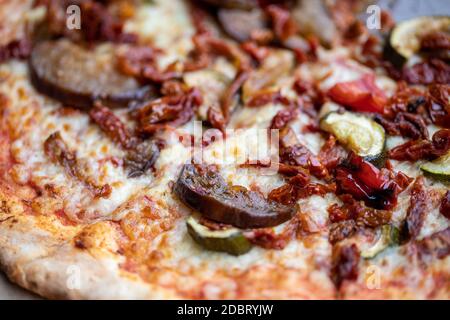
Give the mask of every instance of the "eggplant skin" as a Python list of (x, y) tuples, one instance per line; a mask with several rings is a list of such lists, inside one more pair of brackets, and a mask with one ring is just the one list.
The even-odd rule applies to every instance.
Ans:
[(156, 97), (156, 90), (150, 86), (142, 86), (134, 79), (121, 74), (115, 67), (115, 56), (113, 52), (102, 52), (95, 50), (87, 50), (67, 40), (57, 40), (55, 41), (45, 41), (36, 45), (29, 60), (29, 74), (31, 83), (39, 92), (63, 103), (64, 105), (87, 110), (91, 108), (96, 100), (107, 106), (113, 108), (119, 108), (128, 107), (131, 102), (139, 102)]
[(177, 181), (174, 187), (174, 191), (181, 201), (193, 209), (198, 211), (205, 217), (214, 221), (231, 225), (243, 229), (272, 227), (280, 224), (292, 218), (296, 211), (295, 207), (282, 205), (266, 199), (260, 194), (242, 187), (233, 186), (229, 187), (221, 176), (213, 170), (207, 167), (201, 167), (190, 164), (186, 164), (183, 168)]
[(258, 0), (196, 0), (199, 2), (216, 7), (222, 8), (233, 9), (239, 9), (248, 10), (259, 7), (259, 5)]
[(243, 42), (251, 39), (251, 35), (254, 30), (262, 29), (266, 27), (267, 22), (264, 13), (261, 9), (246, 10), (236, 9), (220, 9), (217, 14), (218, 20), (221, 25), (223, 30), (232, 38), (239, 42)]

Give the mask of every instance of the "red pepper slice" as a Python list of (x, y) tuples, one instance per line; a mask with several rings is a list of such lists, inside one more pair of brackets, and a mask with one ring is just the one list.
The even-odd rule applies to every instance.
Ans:
[(355, 111), (364, 112), (373, 112), (382, 114), (385, 106), (387, 102), (387, 98), (383, 91), (375, 84), (375, 76), (372, 74), (366, 74), (360, 79), (352, 81), (337, 83), (328, 91), (328, 96), (336, 102), (350, 108)]
[(390, 172), (385, 169), (381, 170), (376, 167), (362, 158), (352, 153), (347, 160), (345, 164), (339, 166), (336, 170), (336, 181), (339, 193), (352, 195), (355, 199), (364, 201), (369, 206), (379, 209), (392, 209), (397, 203), (397, 195), (401, 192), (410, 184), (411, 180), (410, 178), (401, 173), (395, 173)]

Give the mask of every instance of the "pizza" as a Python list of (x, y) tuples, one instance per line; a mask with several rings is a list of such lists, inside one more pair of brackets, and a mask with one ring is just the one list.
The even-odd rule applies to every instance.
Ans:
[(0, 266), (13, 282), (44, 297), (68, 299), (450, 299), (450, 86), (450, 20), (449, 16), (415, 18), (395, 24), (388, 11), (376, 10), (370, 18), (379, 22), (379, 29), (356, 17), (370, 5), (365, 1), (156, 0), (152, 1), (36, 0), (0, 0)]

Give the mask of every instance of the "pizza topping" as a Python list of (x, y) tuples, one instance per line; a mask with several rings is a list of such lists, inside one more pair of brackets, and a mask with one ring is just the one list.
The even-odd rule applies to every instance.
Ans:
[(231, 37), (236, 40), (240, 42), (251, 40), (256, 33), (260, 30), (265, 29), (266, 25), (266, 18), (263, 11), (259, 9), (248, 10), (232, 9), (220, 9), (217, 14), (218, 20), (226, 33)]
[(252, 245), (243, 234), (242, 231), (236, 228), (230, 227), (222, 229), (211, 229), (201, 223), (195, 218), (191, 216), (187, 219), (186, 224), (188, 232), (192, 239), (204, 248), (208, 250), (220, 252), (225, 252), (236, 256), (244, 254), (251, 250)]
[(411, 137), (409, 138), (417, 139), (422, 138), (427, 139), (429, 135), (428, 132), (427, 125), (423, 117), (420, 115), (402, 112), (396, 114), (395, 118), (391, 121), (386, 119), (381, 115), (377, 115), (374, 119), (378, 122), (384, 127), (389, 135), (396, 136)]
[(141, 82), (147, 82), (159, 84), (163, 82), (181, 77), (181, 73), (175, 69), (176, 65), (169, 65), (167, 69), (162, 71), (157, 66), (157, 58), (160, 53), (160, 51), (149, 46), (132, 46), (120, 54), (117, 61), (118, 69), (124, 74), (131, 77), (134, 77)]
[(124, 165), (128, 172), (128, 177), (133, 178), (138, 177), (146, 173), (155, 164), (158, 159), (160, 152), (160, 147), (156, 141), (152, 140), (145, 140), (141, 141), (131, 149), (127, 151), (127, 153), (124, 159)]
[[(327, 47), (331, 46), (335, 43), (339, 36), (336, 26), (330, 11), (325, 2), (326, 1), (318, 1), (298, 0), (292, 11), (293, 16), (298, 27), (301, 33), (305, 35), (313, 34), (319, 38), (321, 43)], [(314, 16), (314, 20), (310, 18)]]
[(420, 49), (427, 49), (430, 45), (436, 49), (435, 42), (431, 43), (429, 36), (431, 34), (439, 31), (448, 32), (450, 25), (450, 17), (439, 17), (425, 16), (404, 21), (396, 25), (390, 34), (384, 50), (384, 57), (393, 63), (396, 67), (402, 67), (406, 62), (420, 51)]
[(15, 40), (11, 42), (4, 46), (0, 46), (0, 63), (9, 59), (15, 58), (20, 59), (27, 59), (30, 54), (32, 49), (30, 40), (25, 39), (21, 39), (23, 40)]
[(387, 98), (383, 91), (379, 89), (375, 82), (375, 76), (372, 74), (366, 74), (360, 79), (347, 82), (341, 82), (334, 85), (328, 92), (329, 97), (336, 102), (350, 108), (355, 111), (364, 112), (383, 113), (385, 105), (387, 104)]
[(272, 26), (275, 36), (281, 41), (285, 41), (296, 33), (298, 29), (296, 23), (291, 15), (289, 10), (277, 5), (269, 5), (266, 9), (267, 14), (269, 15), (272, 21)]
[(415, 239), (417, 238), (424, 223), (427, 212), (429, 212), (431, 200), (429, 191), (425, 189), (424, 181), (423, 177), (419, 177), (415, 182), (412, 187), (411, 194), (410, 205), (408, 209), (406, 219), (403, 226), (402, 231), (402, 237), (405, 239)]
[(450, 191), (447, 191), (443, 198), (442, 199), (440, 207), (440, 213), (448, 219), (450, 219)]
[(90, 177), (86, 173), (80, 160), (77, 158), (76, 153), (70, 150), (58, 131), (49, 136), (45, 142), (44, 145), (45, 154), (54, 162), (62, 166), (70, 176), (75, 178), (84, 183), (96, 198), (106, 198), (110, 196), (112, 190), (111, 186), (107, 184), (103, 185), (99, 185)]
[(339, 193), (342, 194), (346, 193), (351, 194), (356, 200), (362, 200), (369, 206), (379, 209), (392, 209), (397, 203), (397, 197), (410, 183), (412, 180), (402, 173), (394, 173), (386, 169), (379, 169), (372, 164), (366, 161), (360, 157), (352, 153), (344, 164), (337, 167), (336, 172), (336, 181)]
[(110, 137), (112, 141), (120, 145), (125, 149), (130, 149), (136, 144), (136, 140), (128, 130), (123, 122), (108, 108), (97, 102), (94, 106), (89, 113), (90, 118)]
[(418, 248), (421, 255), (431, 255), (435, 256), (439, 259), (443, 259), (447, 257), (450, 253), (450, 227), (449, 227), (441, 231), (435, 233), (421, 240), (416, 242)]
[(411, 84), (420, 84), (424, 85), (433, 84), (450, 84), (450, 66), (442, 60), (438, 59), (430, 59), (430, 60), (416, 64), (403, 70), (402, 79)]
[(357, 279), (359, 271), (358, 268), (360, 257), (360, 253), (356, 245), (352, 244), (353, 245), (339, 246), (333, 246), (332, 261), (331, 278), (338, 289), (340, 288), (344, 281), (353, 281)]
[(331, 224), (330, 227), (329, 232), (328, 239), (331, 244), (335, 244), (343, 240), (352, 236), (356, 232), (357, 228), (356, 224), (354, 220), (343, 220), (345, 221), (341, 221)]
[(434, 84), (429, 87), (428, 94), (427, 108), (431, 119), (435, 124), (446, 128), (450, 128), (450, 85), (444, 85)]
[(281, 250), (285, 248), (289, 243), (291, 239), (295, 236), (299, 225), (298, 219), (294, 218), (285, 224), (281, 230), (276, 230), (272, 228), (255, 229), (250, 231), (245, 232), (246, 238), (253, 244), (260, 247), (267, 249), (277, 250)]
[(379, 237), (371, 247), (361, 252), (361, 257), (367, 259), (371, 259), (375, 257), (380, 253), (386, 249), (391, 246), (398, 245), (400, 242), (400, 233), (399, 229), (394, 226), (390, 225), (383, 225), (379, 231)]
[(339, 144), (338, 144), (336, 139), (333, 135), (329, 135), (328, 139), (326, 141), (322, 147), (319, 154), (319, 158), (321, 162), (329, 171), (333, 171), (343, 160), (347, 158), (348, 154), (346, 150)]
[(431, 162), (428, 162), (420, 166), (420, 169), (426, 173), (426, 175), (435, 179), (443, 181), (450, 181), (450, 150), (448, 153)]
[(200, 0), (200, 1), (212, 6), (217, 7), (233, 9), (240, 9), (247, 10), (255, 8), (259, 6), (259, 1), (257, 0)]
[(231, 113), (233, 101), (249, 77), (249, 73), (246, 71), (242, 71), (237, 74), (235, 78), (225, 92), (222, 98), (221, 105), (221, 109), (225, 124), (228, 123)]
[(336, 204), (331, 205), (328, 209), (329, 219), (332, 223), (338, 223), (343, 221), (354, 220), (357, 226), (364, 227), (375, 228), (389, 223), (392, 215), (392, 212), (388, 210), (380, 210), (367, 207), (365, 205), (362, 201), (356, 201), (351, 195), (342, 195), (341, 198), (344, 204), (340, 206)]
[(270, 129), (282, 129), (286, 127), (289, 122), (295, 119), (298, 115), (300, 110), (299, 108), (295, 106), (280, 110), (273, 118), (271, 122)]
[(273, 50), (264, 60), (262, 64), (253, 72), (249, 76), (243, 87), (243, 101), (246, 102), (262, 92), (266, 93), (272, 91), (277, 92), (279, 91), (276, 85), (279, 79), (288, 74), (294, 66), (293, 56), (288, 52), (284, 50)]
[(320, 121), (320, 125), (321, 129), (333, 134), (341, 144), (347, 147), (358, 155), (371, 162), (375, 162), (383, 157), (385, 145), (385, 133), (382, 127), (368, 117), (362, 116), (349, 112), (341, 113), (335, 112), (331, 112)]
[(214, 170), (210, 167), (190, 165), (185, 165), (183, 168), (175, 186), (174, 191), (181, 201), (198, 211), (205, 217), (214, 221), (232, 225), (241, 228), (258, 228), (276, 226), (290, 219), (295, 214), (295, 208), (291, 206), (285, 206), (264, 198), (261, 194), (239, 186), (229, 186), (221, 176)]
[(291, 205), (295, 204), (298, 200), (303, 198), (307, 198), (313, 195), (318, 195), (323, 196), (328, 193), (334, 193), (336, 190), (336, 185), (332, 183), (330, 184), (324, 184), (309, 182), (309, 176), (305, 175), (305, 173), (300, 173), (288, 180), (288, 183), (278, 188), (274, 189), (269, 193), (268, 198), (276, 202), (286, 205)]
[(388, 157), (395, 160), (404, 161), (415, 161), (423, 159), (432, 160), (444, 155), (450, 150), (450, 129), (443, 129), (436, 132), (433, 136), (431, 141), (422, 139), (420, 140), (412, 140), (405, 143), (394, 148), (388, 152)]
[(138, 120), (139, 127), (139, 131), (143, 133), (152, 134), (158, 130), (167, 127), (177, 127), (185, 124), (191, 120), (195, 113), (195, 109), (202, 105), (203, 99), (199, 90), (195, 88), (192, 88), (180, 94), (173, 95), (168, 95), (158, 99), (150, 101), (138, 107), (133, 116)]
[(266, 105), (270, 103), (275, 104), (281, 104), (287, 106), (289, 106), (293, 104), (290, 100), (285, 97), (278, 91), (267, 90), (267, 91), (263, 90), (256, 93), (247, 101), (246, 106), (249, 107), (261, 107)]
[(327, 176), (328, 172), (324, 165), (319, 161), (318, 157), (313, 154), (309, 149), (302, 144), (298, 143), (287, 147), (280, 147), (280, 159), (282, 163), (294, 166), (299, 166), (309, 170), (313, 175), (319, 178), (323, 178)]
[(132, 78), (122, 75), (115, 67), (115, 57), (114, 50), (107, 50), (100, 48), (88, 50), (66, 40), (57, 40), (55, 41), (45, 41), (38, 44), (34, 47), (30, 60), (30, 67), (31, 81), (37, 90), (69, 106), (85, 109), (90, 109), (97, 100), (110, 107), (126, 107), (132, 102), (146, 100), (154, 95), (151, 87), (141, 87), (137, 81)]

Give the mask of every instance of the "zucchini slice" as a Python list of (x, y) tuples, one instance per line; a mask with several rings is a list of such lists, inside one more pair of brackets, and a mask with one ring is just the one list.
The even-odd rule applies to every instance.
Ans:
[(450, 17), (446, 16), (424, 16), (417, 18), (407, 20), (396, 25), (390, 34), (384, 49), (384, 57), (392, 62), (396, 67), (401, 68), (407, 61), (410, 58), (420, 51), (421, 42), (421, 38), (428, 33), (436, 31), (450, 32)]
[(420, 167), (423, 172), (428, 176), (434, 179), (447, 182), (450, 182), (450, 151), (447, 154), (431, 162), (427, 162)]
[(195, 218), (191, 216), (187, 220), (186, 222), (189, 235), (201, 246), (208, 250), (228, 253), (236, 256), (244, 254), (248, 252), (252, 248), (252, 244), (248, 241), (240, 230), (236, 228), (231, 228), (223, 230), (211, 230), (207, 227), (199, 223)]
[(341, 113), (337, 112), (331, 112), (320, 121), (320, 125), (321, 129), (334, 135), (340, 143), (350, 149), (358, 155), (377, 165), (384, 159), (384, 155), (386, 135), (383, 127), (368, 117), (349, 112), (345, 112)]
[(391, 225), (383, 225), (380, 231), (380, 235), (376, 242), (368, 249), (361, 252), (361, 256), (366, 259), (371, 259), (383, 251), (387, 248), (394, 245), (398, 245), (400, 242), (400, 233), (399, 229)]

